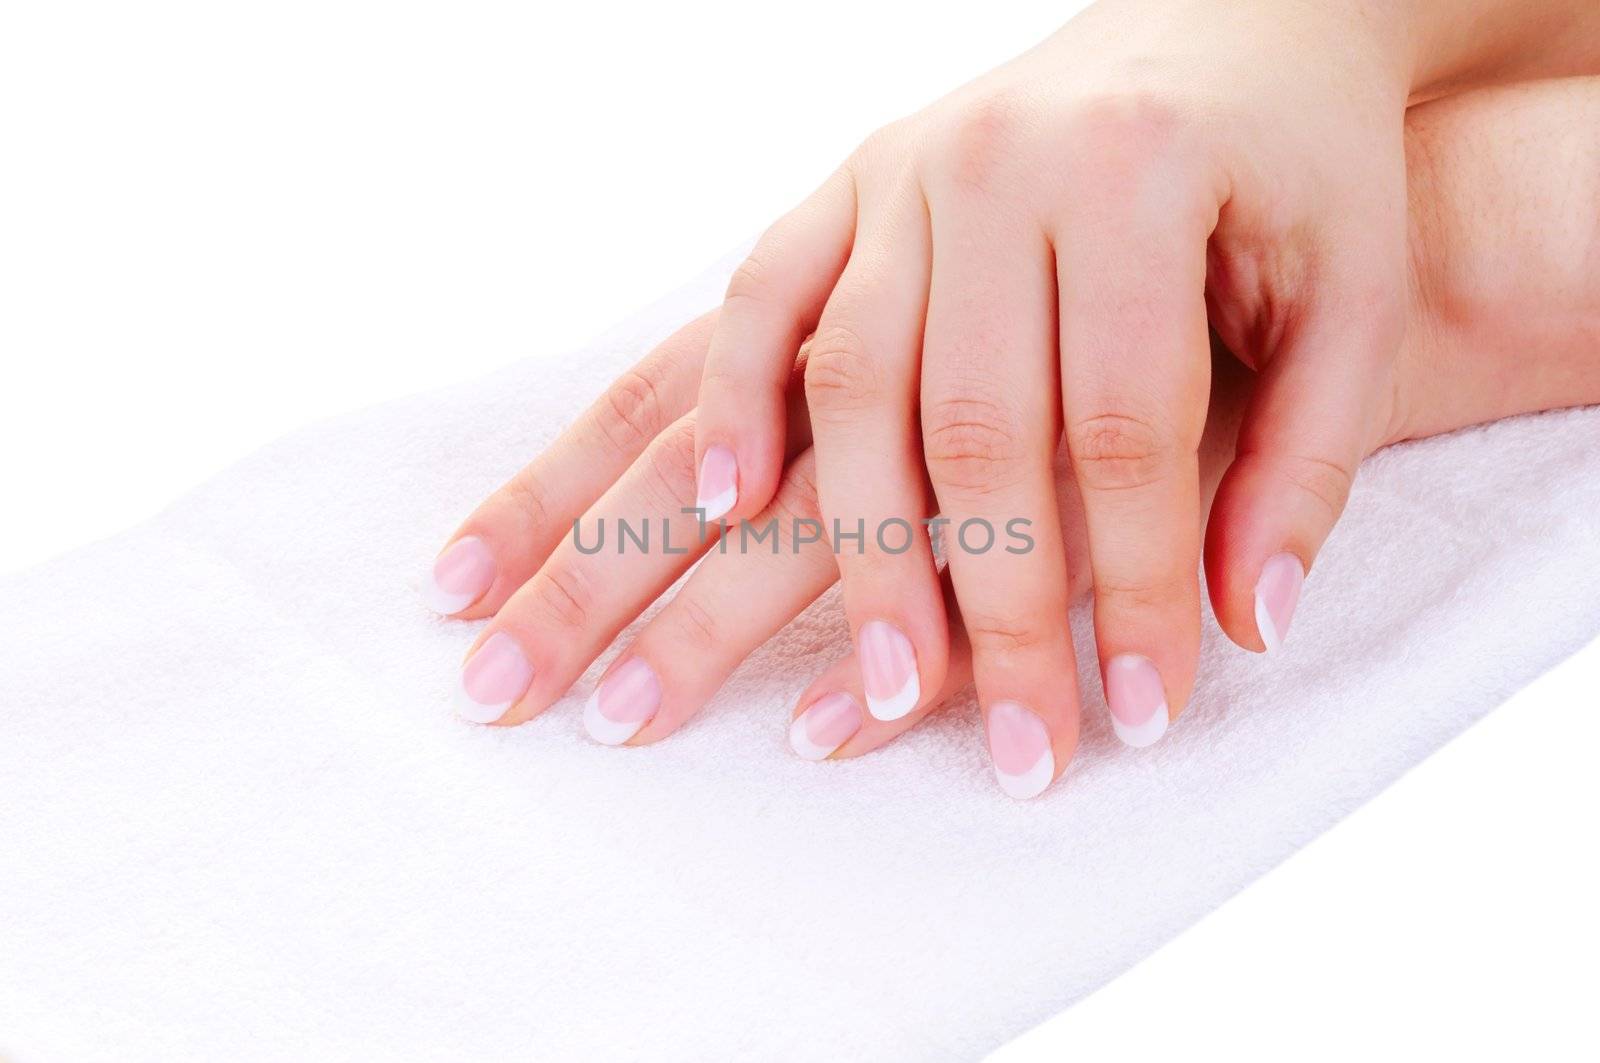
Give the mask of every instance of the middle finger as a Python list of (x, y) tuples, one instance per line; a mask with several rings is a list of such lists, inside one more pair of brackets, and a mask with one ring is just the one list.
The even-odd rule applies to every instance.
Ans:
[(1054, 462), (1060, 431), (1054, 333), (1055, 292), (1052, 250), (1039, 228), (1019, 212), (1000, 209), (993, 198), (966, 185), (931, 189), (934, 256), (924, 353), (922, 423), (929, 474), (949, 529), (947, 558), (973, 656), (973, 668), (998, 781), (1013, 798), (1030, 798), (1042, 792), (1060, 773), (1076, 746), (1079, 715), (1075, 655), (1067, 618), (1070, 590), (1055, 490)]

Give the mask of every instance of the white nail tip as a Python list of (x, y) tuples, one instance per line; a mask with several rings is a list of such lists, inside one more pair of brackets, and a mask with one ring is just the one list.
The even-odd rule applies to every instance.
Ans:
[(920, 687), (918, 674), (913, 670), (902, 687), (892, 698), (878, 699), (868, 695), (866, 699), (869, 711), (874, 718), (887, 722), (897, 720), (905, 716), (915, 708), (920, 698)]
[(1266, 652), (1271, 653), (1281, 649), (1282, 641), (1262, 595), (1257, 594), (1255, 600), (1255, 618), (1258, 629), (1258, 633), (1264, 644)]
[(810, 761), (823, 761), (834, 753), (842, 743), (831, 746), (821, 746), (811, 740), (805, 726), (803, 715), (793, 721), (789, 730), (789, 741), (794, 752), (803, 759)]
[(1000, 788), (1009, 796), (1018, 800), (1028, 800), (1041, 794), (1052, 782), (1054, 775), (1054, 762), (1052, 752), (1047, 749), (1033, 767), (1021, 775), (1009, 775), (996, 769), (995, 774)]
[(466, 595), (449, 593), (438, 587), (430, 575), (424, 578), (417, 587), (418, 592), (426, 606), (434, 612), (444, 616), (451, 616), (465, 609), (475, 601), (478, 595)]
[(583, 720), (585, 728), (590, 737), (603, 744), (612, 746), (621, 745), (634, 736), (643, 726), (646, 721), (616, 722), (605, 716), (599, 709), (599, 695), (598, 690), (586, 702), (583, 713)]
[(467, 692), (464, 686), (458, 681), (454, 701), (455, 710), (462, 718), (475, 723), (488, 724), (498, 721), (510, 707), (512, 702), (506, 702), (487, 704), (476, 701)]
[(1130, 747), (1143, 748), (1152, 745), (1162, 737), (1168, 728), (1169, 712), (1167, 705), (1163, 702), (1143, 723), (1136, 725), (1129, 725), (1120, 721), (1113, 715), (1111, 719), (1114, 732), (1121, 741)]
[(730, 487), (712, 498), (708, 499), (697, 499), (696, 507), (704, 511), (703, 520), (709, 523), (722, 517), (732, 510), (737, 501), (737, 487)]

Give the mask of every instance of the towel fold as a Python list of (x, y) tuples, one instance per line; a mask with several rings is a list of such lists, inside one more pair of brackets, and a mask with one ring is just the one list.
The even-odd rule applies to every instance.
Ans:
[(1539, 414), (1384, 451), (1364, 465), (1345, 517), (1320, 556), (1284, 651), (1268, 660), (1232, 647), (1210, 621), (1194, 702), (1155, 748), (1128, 750), (1109, 735), (1084, 614), (1075, 616), (1088, 721), (1069, 775), (1037, 802), (1014, 803), (995, 788), (972, 705), (948, 711), (876, 754), (848, 763), (806, 764), (786, 748), (788, 710), (809, 679), (849, 647), (832, 594), (751, 659), (702, 715), (664, 743), (642, 749), (604, 749), (582, 736), (579, 692), (519, 729), (477, 728), (451, 715), (450, 690), (476, 625), (432, 619), (408, 587), (459, 517), (540, 449), (595, 392), (673, 327), (716, 301), (732, 259), (575, 356), (532, 358), (487, 379), (324, 423), (274, 444), (125, 535), (0, 582), (0, 1052), (29, 1060), (475, 1059), (958, 1059), (980, 1055), (1094, 989), (1232, 895), (1600, 630), (1600, 409)]

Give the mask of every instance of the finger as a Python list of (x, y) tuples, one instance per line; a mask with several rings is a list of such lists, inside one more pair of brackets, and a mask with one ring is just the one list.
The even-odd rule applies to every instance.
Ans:
[(897, 719), (917, 708), (924, 690), (936, 690), (942, 681), (948, 634), (925, 517), (930, 510), (916, 429), (916, 398), (930, 253), (926, 215), (919, 189), (907, 188), (862, 204), (862, 235), (810, 341), (805, 377), (825, 523), (836, 543), (844, 606), (865, 671), (868, 711), (879, 720)]
[(771, 227), (734, 273), (706, 357), (699, 398), (700, 428), (697, 441), (698, 501), (708, 520), (754, 516), (765, 506), (779, 483), (785, 452), (785, 391), (799, 345), (813, 327), (850, 251), (855, 225), (855, 194), (849, 170), (840, 169), (806, 201)]
[[(799, 700), (790, 727), (791, 746), (805, 759), (849, 758), (870, 752), (901, 735), (963, 691), (971, 680), (971, 650), (947, 570), (940, 579), (951, 630), (947, 672), (942, 688), (927, 699), (916, 712), (894, 722), (879, 721), (861, 713), (859, 706), (865, 704), (858, 659), (853, 653), (835, 662), (807, 688)], [(1213, 392), (1201, 452), (1202, 495), (1208, 508), (1227, 462), (1231, 459), (1238, 427), (1254, 378), (1226, 349), (1214, 352)], [(1058, 501), (1069, 576), (1069, 600), (1075, 602), (1088, 593), (1091, 583), (1082, 501), (1069, 469), (1070, 458), (1058, 451), (1056, 466)]]
[[(706, 551), (718, 532), (693, 507), (695, 421), (692, 412), (670, 426), (580, 520), (533, 577), (509, 599), (478, 638), (464, 665), (457, 700), (459, 714), (474, 722), (516, 724), (536, 715), (562, 696), (613, 639)], [(794, 445), (801, 448), (809, 442), (797, 433)]]
[(607, 744), (648, 744), (673, 733), (705, 705), (744, 659), (790, 622), (837, 579), (837, 569), (819, 516), (812, 451), (805, 451), (790, 466), (771, 505), (752, 519), (730, 529), (676, 594), (643, 628), (632, 645), (613, 663), (584, 707), (584, 726), (592, 738)]
[(972, 649), (974, 674), (998, 778), (1008, 795), (1025, 799), (1041, 793), (1064, 769), (1076, 746), (1079, 715), (1075, 659), (1067, 615), (1070, 593), (1053, 469), (1060, 429), (1053, 307), (1055, 288), (1050, 248), (1035, 224), (1017, 212), (995, 211), (985, 199), (931, 187), (934, 259), (924, 350), (921, 415), (927, 466), (943, 519), (949, 520), (946, 555)]
[(435, 612), (471, 619), (492, 615), (533, 575), (572, 528), (572, 523), (602, 495), (664, 429), (694, 406), (704, 357), (716, 319), (715, 311), (696, 319), (667, 339), (608, 388), (555, 442), (486, 500), (459, 527), (422, 582), (423, 598)]
[[(1321, 305), (1284, 350), (1263, 368), (1254, 398), (1240, 428), (1237, 453), (1218, 490), (1205, 536), (1208, 585), (1218, 622), (1235, 642), (1249, 650), (1274, 651), (1282, 645), (1312, 562), (1344, 509), (1360, 460), (1380, 443), (1388, 418), (1395, 356), (1403, 333), (1404, 284), (1369, 290), (1365, 297), (1324, 292)], [(1367, 258), (1368, 277), (1376, 280), (1377, 255)]]
[(1208, 215), (1184, 166), (1133, 148), (1116, 147), (1090, 151), (1093, 168), (1071, 174), (1082, 193), (1061, 216), (1054, 235), (1060, 293), (1062, 391), (1067, 441), (1087, 520), (1099, 662), (1115, 732), (1135, 747), (1154, 743), (1184, 706), (1193, 686), (1200, 643), (1200, 497), (1197, 452), (1205, 422), (1210, 364), (1205, 302), (1206, 245), (1216, 214)]
[(807, 760), (842, 759), (854, 757), (876, 749), (905, 733), (927, 716), (933, 714), (970, 684), (972, 675), (970, 646), (962, 628), (954, 592), (946, 572), (941, 577), (941, 591), (951, 626), (947, 665), (941, 686), (929, 694), (915, 712), (893, 721), (881, 721), (862, 710), (867, 701), (858, 654), (853, 652), (836, 661), (811, 683), (799, 700), (789, 726), (789, 742), (796, 754)]

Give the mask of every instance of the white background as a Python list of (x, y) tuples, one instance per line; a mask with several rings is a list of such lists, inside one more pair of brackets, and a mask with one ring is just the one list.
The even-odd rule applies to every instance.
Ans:
[[(1033, 43), (1062, 20), (1064, 5), (904, 5), (840, 2), (569, 5), (317, 2), (0, 2), (0, 460), (7, 503), (0, 527), (0, 570), (19, 568), (126, 527), (263, 442), (314, 418), (479, 373), (540, 348), (567, 349), (680, 282), (802, 197), (865, 133)], [(1592, 1056), (1599, 874), (1594, 865), (1600, 646), (1594, 646), (1102, 994), (1005, 1049), (995, 1058), (1156, 1058), (1226, 1051), (1245, 1058)]]

